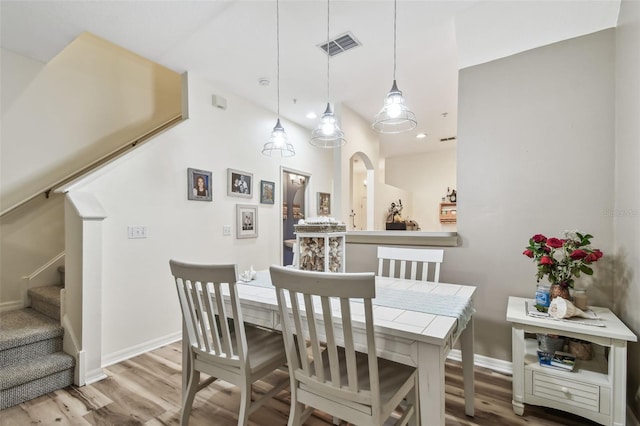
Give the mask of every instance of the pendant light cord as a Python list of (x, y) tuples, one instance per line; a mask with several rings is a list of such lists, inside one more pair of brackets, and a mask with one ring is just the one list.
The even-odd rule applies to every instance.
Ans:
[(330, 26), (329, 28), (330, 22), (330, 0), (327, 0), (327, 101), (329, 104), (330, 96), (330, 46), (329, 42)]
[(396, 41), (397, 27), (396, 29), (397, 21), (397, 0), (394, 0), (394, 59), (393, 78), (394, 82), (396, 79)]
[(280, 48), (279, 25), (279, 0), (276, 0), (276, 18), (277, 26), (276, 30), (277, 34), (277, 108), (278, 120), (280, 117), (280, 67)]

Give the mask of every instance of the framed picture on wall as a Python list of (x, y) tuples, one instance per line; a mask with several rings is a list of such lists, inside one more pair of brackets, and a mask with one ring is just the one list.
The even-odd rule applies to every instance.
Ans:
[(239, 239), (246, 238), (258, 238), (258, 206), (249, 204), (237, 204), (236, 207), (237, 218), (236, 227), (237, 231), (235, 236)]
[(260, 203), (265, 204), (274, 204), (275, 183), (270, 181), (261, 180), (260, 185)]
[(321, 216), (325, 216), (331, 214), (331, 200), (330, 193), (318, 192), (317, 195), (317, 214)]
[(187, 190), (188, 200), (205, 201), (212, 201), (212, 172), (208, 171), (191, 168), (187, 168), (188, 176), (187, 175), (188, 186)]
[(253, 174), (251, 173), (241, 171), (232, 169), (227, 169), (227, 195), (232, 196), (246, 198), (252, 198), (253, 192), (252, 188), (253, 178)]

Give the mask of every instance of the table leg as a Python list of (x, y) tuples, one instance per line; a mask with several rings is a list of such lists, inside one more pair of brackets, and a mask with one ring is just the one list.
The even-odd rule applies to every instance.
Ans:
[(472, 316), (468, 322), (465, 329), (462, 332), (460, 338), (462, 360), (463, 376), (464, 389), (465, 407), (465, 415), (473, 417), (474, 415), (474, 396), (475, 392), (474, 387), (474, 321)]
[(627, 342), (624, 340), (618, 340), (614, 340), (609, 353), (609, 375), (612, 379), (613, 389), (612, 402), (612, 425), (617, 426), (621, 426), (626, 424), (626, 391), (627, 359)]
[(445, 425), (445, 371), (444, 364), (446, 355), (442, 346), (420, 342), (418, 348), (418, 382), (419, 388), (418, 392), (420, 417), (420, 424), (424, 426), (429, 425)]
[(521, 416), (524, 412), (524, 347), (525, 343), (524, 330), (516, 324), (512, 324), (512, 366), (513, 370), (512, 381), (512, 404), (514, 413)]

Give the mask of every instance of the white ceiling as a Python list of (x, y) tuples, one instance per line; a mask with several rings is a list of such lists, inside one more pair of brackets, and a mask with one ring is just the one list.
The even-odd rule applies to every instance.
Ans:
[[(274, 0), (196, 1), (75, 1), (59, 0), (37, 1), (0, 1), (2, 48), (46, 63), (83, 31), (88, 31), (179, 72), (194, 72), (229, 90), (272, 110), (276, 111), (276, 4)], [(397, 6), (397, 80), (419, 122), (415, 131), (382, 137), (381, 153), (387, 157), (448, 147), (439, 139), (456, 134), (458, 70), (551, 43), (616, 26), (620, 0), (505, 0), (501, 1), (473, 0), (463, 1), (399, 0)], [(393, 0), (331, 0), (330, 38), (350, 31), (363, 46), (330, 58), (330, 101), (343, 103), (368, 120), (374, 117), (392, 83), (393, 69)], [(327, 58), (318, 47), (327, 38), (327, 2), (314, 0), (280, 0), (280, 91), (282, 116), (311, 129), (318, 121), (304, 117), (310, 111), (321, 114), (327, 101)], [(258, 78), (270, 78), (270, 86), (259, 86)], [(419, 140), (414, 137), (419, 132), (427, 132), (428, 138)]]

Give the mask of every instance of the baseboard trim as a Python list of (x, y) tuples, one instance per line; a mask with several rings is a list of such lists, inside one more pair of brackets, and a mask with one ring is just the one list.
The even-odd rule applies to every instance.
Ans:
[(18, 310), (24, 308), (25, 306), (22, 300), (18, 301), (14, 301), (6, 302), (0, 304), (0, 313), (14, 310)]
[[(477, 366), (487, 368), (500, 373), (512, 375), (513, 373), (512, 363), (510, 362), (476, 354), (474, 356), (474, 365)], [(461, 351), (458, 349), (452, 349), (449, 353), (447, 358), (452, 360), (462, 362)]]
[(103, 356), (102, 361), (102, 366), (103, 368), (126, 360), (174, 342), (182, 339), (182, 332), (180, 331), (159, 338), (148, 341), (132, 347)]

